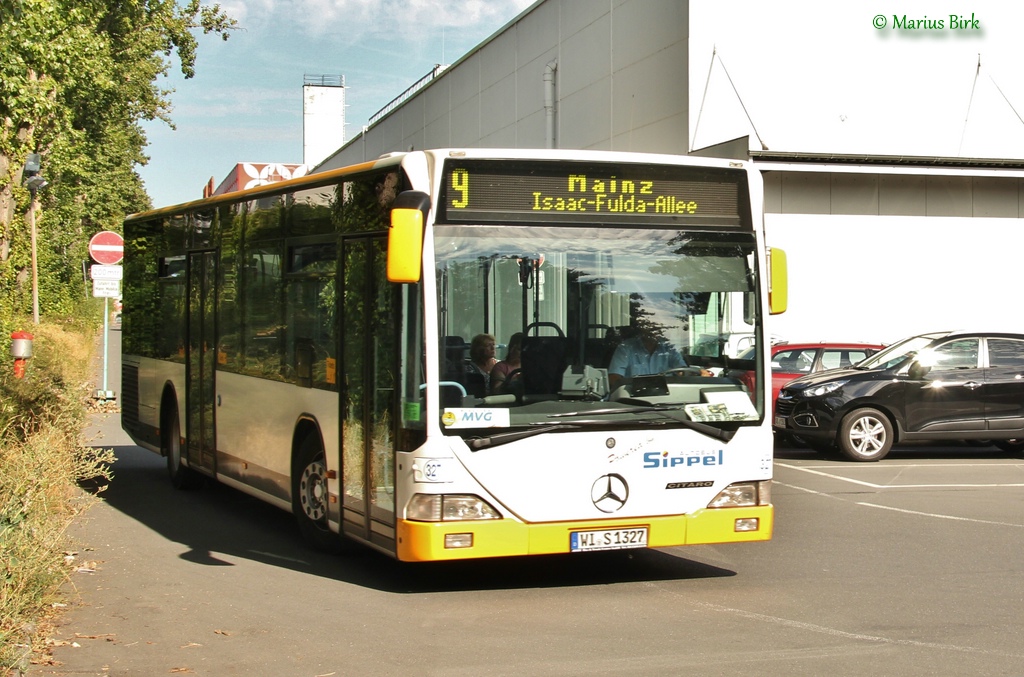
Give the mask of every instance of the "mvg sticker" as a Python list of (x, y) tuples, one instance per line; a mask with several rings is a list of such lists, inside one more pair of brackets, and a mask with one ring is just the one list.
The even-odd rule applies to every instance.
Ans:
[(500, 427), (506, 428), (510, 426), (510, 414), (507, 408), (484, 409), (480, 408), (449, 408), (444, 410), (442, 417), (442, 423), (449, 428), (467, 428)]

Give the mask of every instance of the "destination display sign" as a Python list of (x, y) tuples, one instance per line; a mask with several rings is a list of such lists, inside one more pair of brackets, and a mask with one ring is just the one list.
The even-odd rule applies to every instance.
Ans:
[(749, 218), (743, 219), (744, 211), (749, 213), (745, 172), (738, 170), (662, 165), (614, 163), (496, 160), (450, 160), (445, 164), (439, 220), (456, 223), (561, 222), (673, 225), (692, 225), (752, 227)]

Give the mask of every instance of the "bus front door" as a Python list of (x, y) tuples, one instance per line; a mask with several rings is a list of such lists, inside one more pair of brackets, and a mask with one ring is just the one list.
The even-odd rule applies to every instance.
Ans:
[(386, 237), (358, 235), (342, 237), (341, 262), (341, 349), (342, 373), (340, 405), (341, 456), (343, 505), (343, 528), (346, 532), (392, 551), (395, 547), (394, 440), (398, 367), (397, 363), (396, 286), (388, 282), (386, 274)]
[(187, 270), (188, 300), (188, 336), (186, 358), (186, 434), (188, 442), (186, 452), (190, 467), (211, 475), (215, 472), (215, 430), (214, 409), (215, 387), (214, 379), (215, 371), (215, 296), (216, 258), (214, 250), (189, 253)]

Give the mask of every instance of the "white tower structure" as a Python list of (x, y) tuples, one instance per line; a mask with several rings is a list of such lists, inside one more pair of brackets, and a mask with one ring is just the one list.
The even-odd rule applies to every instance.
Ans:
[(340, 148), (345, 143), (345, 84), (343, 75), (305, 75), (303, 87), (303, 164), (311, 169)]

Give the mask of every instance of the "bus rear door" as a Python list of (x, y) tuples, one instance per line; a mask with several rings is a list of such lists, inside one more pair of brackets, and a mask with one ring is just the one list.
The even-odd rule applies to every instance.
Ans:
[(188, 442), (186, 453), (190, 468), (214, 475), (216, 446), (215, 429), (215, 304), (216, 256), (214, 250), (193, 252), (189, 253), (187, 270), (188, 300), (188, 336), (186, 358), (186, 434)]

